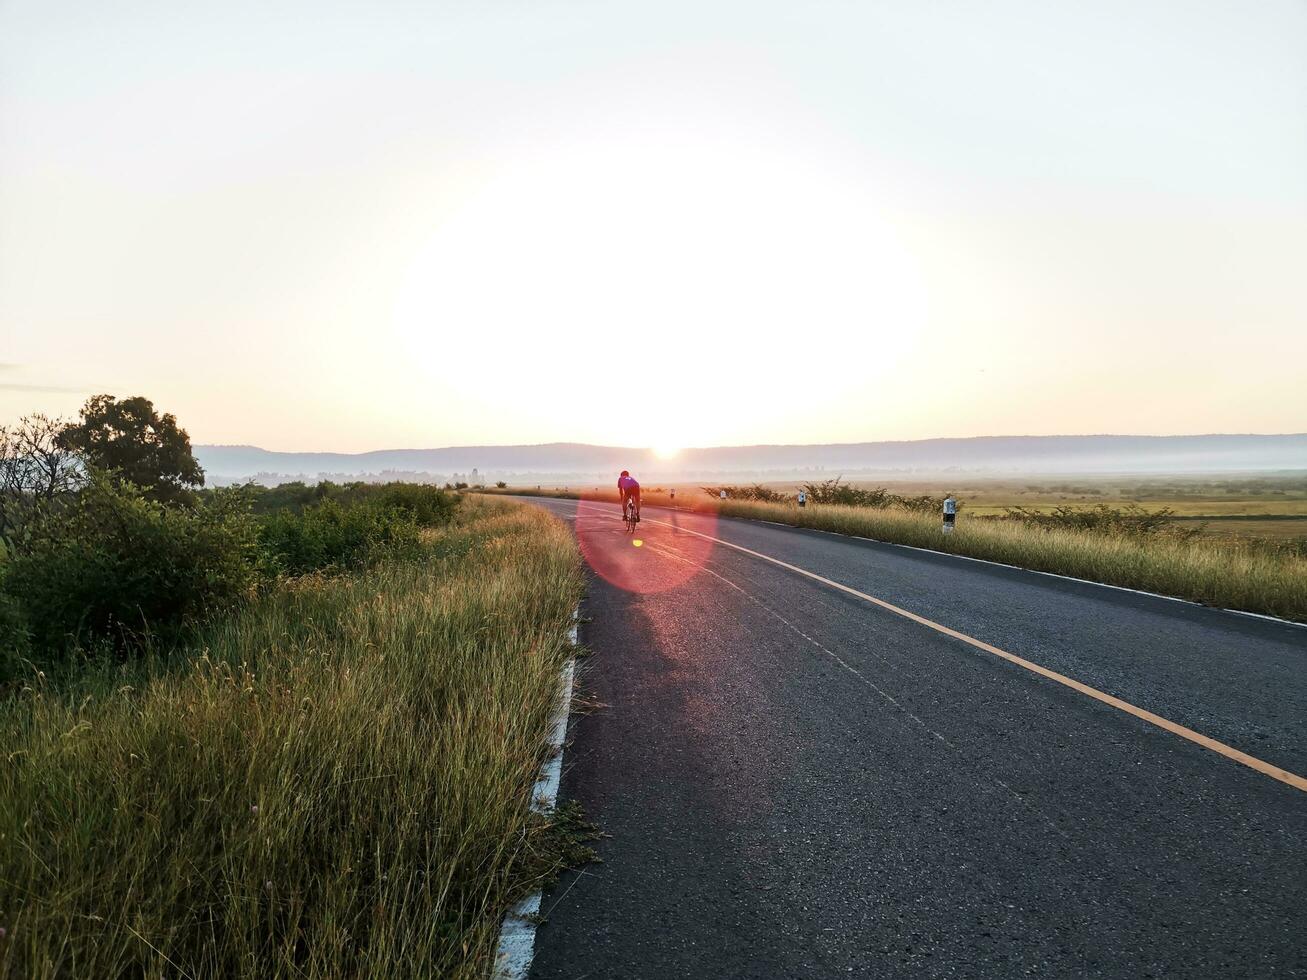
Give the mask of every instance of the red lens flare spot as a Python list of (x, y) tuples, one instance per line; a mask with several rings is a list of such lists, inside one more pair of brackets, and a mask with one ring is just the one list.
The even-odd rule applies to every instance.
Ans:
[(646, 491), (639, 528), (640, 537), (633, 537), (627, 528), (614, 488), (612, 492), (588, 491), (577, 502), (575, 532), (582, 556), (592, 570), (612, 584), (629, 592), (647, 594), (663, 592), (680, 586), (702, 569), (713, 549), (714, 542), (698, 535), (715, 535), (716, 516), (710, 513), (698, 514), (662, 506), (663, 501)]

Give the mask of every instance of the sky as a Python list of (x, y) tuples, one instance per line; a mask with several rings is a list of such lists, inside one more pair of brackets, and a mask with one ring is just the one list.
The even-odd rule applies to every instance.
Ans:
[(327, 2), (0, 0), (0, 423), (30, 411), (72, 415), (90, 393), (143, 394), (177, 416), (196, 443), (247, 443), (283, 451), (574, 441), (663, 448), (1013, 434), (1307, 432), (1307, 4), (1294, 0), (1256, 2), (730, 2)]

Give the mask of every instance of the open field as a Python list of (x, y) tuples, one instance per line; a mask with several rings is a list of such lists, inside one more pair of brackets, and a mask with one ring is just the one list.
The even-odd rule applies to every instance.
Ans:
[[(1168, 508), (1179, 518), (1199, 521), (1207, 519), (1223, 521), (1220, 530), (1249, 535), (1284, 536), (1307, 533), (1307, 515), (1307, 477), (1270, 477), (1255, 479), (1192, 479), (1161, 482), (1154, 478), (1127, 480), (1032, 481), (1028, 484), (1005, 482), (987, 482), (951, 487), (965, 502), (967, 511), (978, 516), (1000, 516), (1008, 506), (1050, 511), (1055, 506), (1107, 504), (1114, 506), (1134, 504), (1149, 510)], [(1258, 517), (1257, 524), (1237, 525), (1230, 519)]]
[[(676, 504), (730, 516), (763, 520), (872, 538), (1163, 594), (1210, 605), (1307, 621), (1307, 560), (1273, 550), (1245, 538), (1225, 537), (1182, 540), (1162, 535), (1142, 537), (1077, 530), (1037, 528), (1013, 521), (974, 519), (969, 509), (961, 513), (955, 534), (941, 535), (939, 517), (897, 510), (812, 504), (800, 510), (795, 504), (711, 499), (700, 490), (677, 490)], [(545, 490), (509, 490), (503, 492), (578, 497), (577, 491)], [(655, 489), (644, 494), (646, 504), (668, 504), (668, 493)], [(615, 499), (615, 491), (585, 492), (587, 498)]]
[(1031, 485), (981, 484), (956, 490), (966, 504), (966, 512), (978, 516), (1000, 516), (1009, 506), (1048, 511), (1058, 506), (1108, 504), (1114, 506), (1134, 504), (1148, 510), (1170, 509), (1181, 524), (1203, 524), (1207, 535), (1284, 540), (1307, 535), (1307, 478), (1270, 477), (1262, 479), (1210, 480), (1180, 480), (1160, 484), (1156, 479), (1083, 481), (1067, 483), (1048, 481)]
[(565, 635), (582, 586), (575, 546), (562, 523), (534, 509), (468, 498), (453, 525), (426, 534), (418, 559), (388, 561), (364, 573), (296, 578), (214, 623), (185, 651), (127, 666), (91, 666), (59, 685), (35, 675), (0, 703), (6, 757), (0, 790), (0, 975), (12, 977), (485, 977), (503, 912), (516, 897), (553, 873), (566, 850), (560, 826), (532, 813), (529, 805), (568, 648)]
[(1226, 536), (1264, 539), (1270, 541), (1286, 541), (1299, 538), (1307, 538), (1307, 514), (1299, 516), (1267, 515), (1198, 516), (1177, 518), (1178, 524), (1185, 525), (1195, 523), (1204, 525), (1204, 533), (1209, 536)]
[[(966, 477), (925, 480), (848, 480), (854, 486), (883, 487), (902, 496), (956, 494), (968, 516), (1001, 516), (1009, 506), (1048, 511), (1059, 506), (1108, 504), (1113, 507), (1134, 504), (1149, 510), (1170, 509), (1182, 521), (1208, 523), (1208, 534), (1281, 540), (1307, 535), (1307, 475), (1298, 472), (1253, 477), (1220, 475), (1166, 478), (1150, 477), (1071, 477), (1061, 476), (1002, 479)], [(763, 484), (782, 492), (797, 493), (803, 481), (768, 481)], [(678, 499), (703, 496), (700, 484), (677, 484)], [(747, 482), (722, 479), (714, 482)]]

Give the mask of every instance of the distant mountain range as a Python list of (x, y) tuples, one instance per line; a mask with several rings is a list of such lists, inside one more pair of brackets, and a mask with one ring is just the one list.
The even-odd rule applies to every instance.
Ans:
[(474, 474), (483, 480), (519, 478), (518, 482), (608, 477), (624, 468), (661, 480), (709, 478), (779, 479), (825, 471), (831, 475), (904, 477), (948, 473), (990, 474), (1222, 473), (1307, 469), (1307, 433), (1278, 435), (1124, 436), (1120, 435), (979, 437), (816, 445), (760, 445), (685, 449), (669, 459), (661, 459), (649, 449), (599, 446), (574, 443), (383, 450), (355, 454), (276, 452), (249, 446), (198, 445), (193, 450), (213, 484), (254, 479), (269, 483), (299, 478), (308, 480), (390, 474), (402, 479), (466, 479)]

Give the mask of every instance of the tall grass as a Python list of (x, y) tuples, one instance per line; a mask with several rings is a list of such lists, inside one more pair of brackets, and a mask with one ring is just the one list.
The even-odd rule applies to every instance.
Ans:
[(574, 544), (562, 524), (535, 509), (471, 500), (455, 526), (428, 534), (424, 557), (345, 577), (301, 579), (211, 627), (181, 668), (164, 664), (90, 671), (77, 686), (56, 690), (38, 676), (0, 707), (5, 753), (0, 763), (0, 974), (16, 977), (466, 977), (486, 975), (504, 908), (556, 866), (557, 830), (528, 807), (567, 650), (564, 636), (582, 584)]
[(814, 505), (801, 509), (791, 505), (727, 502), (718, 509), (725, 516), (767, 520), (920, 547), (1174, 596), (1206, 604), (1307, 621), (1307, 561), (1262, 550), (1239, 543), (1039, 528), (1014, 522), (960, 518), (956, 532), (943, 536), (938, 517), (900, 511)]
[[(1163, 535), (1131, 535), (1096, 531), (1030, 527), (1020, 522), (959, 517), (955, 533), (942, 535), (940, 517), (893, 508), (872, 508), (810, 504), (802, 509), (791, 503), (720, 500), (688, 491), (677, 494), (677, 503), (731, 517), (770, 521), (919, 547), (1178, 597), (1209, 605), (1307, 621), (1307, 560), (1284, 552), (1277, 553), (1253, 543), (1222, 539), (1177, 540)], [(577, 497), (575, 493), (510, 490), (519, 494)], [(645, 503), (667, 503), (666, 495), (644, 493)], [(584, 496), (615, 500), (615, 495), (603, 492)]]

